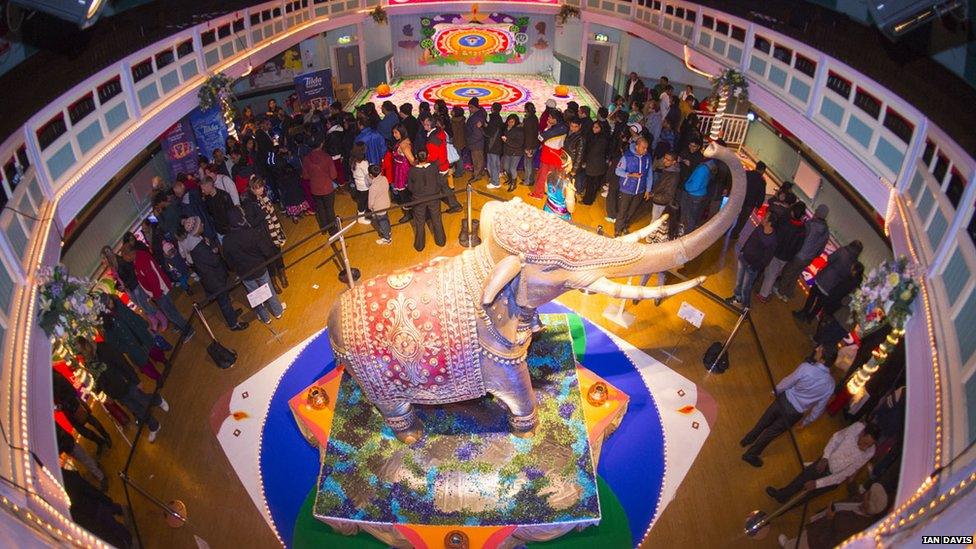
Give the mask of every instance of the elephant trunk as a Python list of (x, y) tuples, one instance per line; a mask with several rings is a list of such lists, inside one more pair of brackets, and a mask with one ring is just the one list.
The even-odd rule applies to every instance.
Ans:
[(652, 244), (639, 244), (643, 249), (641, 258), (638, 262), (610, 270), (604, 275), (609, 278), (661, 272), (677, 268), (703, 253), (726, 233), (736, 221), (743, 205), (746, 189), (746, 179), (745, 172), (736, 154), (732, 150), (712, 143), (705, 151), (706, 156), (725, 163), (730, 170), (732, 183), (728, 202), (719, 212), (703, 225), (691, 233), (671, 241)]

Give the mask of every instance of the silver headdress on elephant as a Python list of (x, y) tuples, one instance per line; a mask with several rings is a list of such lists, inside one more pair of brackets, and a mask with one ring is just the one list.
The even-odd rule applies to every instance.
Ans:
[(506, 202), (489, 202), (482, 207), (480, 222), (482, 245), (451, 258), (442, 258), (392, 274), (375, 277), (342, 294), (329, 315), (329, 333), (335, 354), (400, 439), (410, 443), (423, 433), (411, 404), (442, 404), (478, 398), (490, 392), (510, 409), (509, 422), (516, 435), (531, 435), (536, 425), (536, 402), (525, 360), (532, 333), (538, 329), (536, 309), (569, 290), (584, 290), (627, 299), (652, 299), (670, 296), (700, 284), (705, 277), (662, 287), (631, 286), (611, 281), (615, 278), (666, 271), (683, 265), (706, 250), (732, 226), (743, 204), (746, 176), (734, 152), (712, 143), (704, 154), (728, 164), (733, 179), (729, 201), (720, 212), (694, 232), (672, 241), (648, 245), (640, 242), (658, 228), (659, 221), (629, 235), (613, 239), (586, 231), (516, 199)]

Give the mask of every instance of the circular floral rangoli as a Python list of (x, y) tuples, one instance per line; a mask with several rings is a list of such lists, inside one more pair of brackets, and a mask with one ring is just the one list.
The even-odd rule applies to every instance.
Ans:
[(511, 32), (506, 32), (496, 28), (479, 28), (470, 26), (439, 29), (433, 37), (434, 43), (439, 54), (443, 56), (456, 56), (460, 57), (475, 56), (482, 56), (509, 51), (513, 46), (514, 37)]
[(485, 106), (498, 102), (506, 109), (523, 104), (528, 100), (529, 94), (528, 89), (503, 80), (479, 78), (472, 79), (455, 79), (438, 81), (421, 88), (417, 93), (418, 100), (432, 103), (439, 99), (444, 100), (448, 106), (466, 106), (472, 97), (477, 97), (480, 103)]

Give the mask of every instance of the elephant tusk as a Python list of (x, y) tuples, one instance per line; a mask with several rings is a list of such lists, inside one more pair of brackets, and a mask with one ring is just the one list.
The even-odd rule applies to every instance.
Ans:
[(644, 228), (632, 233), (616, 238), (617, 241), (632, 243), (638, 243), (643, 239), (656, 232), (667, 219), (669, 215), (665, 213)]
[(585, 289), (591, 291), (608, 295), (615, 298), (630, 299), (661, 299), (672, 296), (700, 285), (707, 278), (703, 276), (691, 280), (675, 284), (651, 287), (637, 286), (613, 282), (603, 277), (588, 285)]

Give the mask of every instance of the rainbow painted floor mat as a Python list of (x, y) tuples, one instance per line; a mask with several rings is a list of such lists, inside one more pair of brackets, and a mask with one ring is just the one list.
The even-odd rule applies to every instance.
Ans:
[[(702, 447), (716, 418), (715, 400), (697, 388), (695, 384), (643, 352), (556, 303), (540, 309), (545, 313), (567, 313), (576, 359), (631, 397), (628, 410), (616, 432), (605, 441), (597, 469), (597, 487), (602, 515), (600, 524), (543, 544), (528, 544), (532, 547), (613, 547), (637, 545), (675, 494)], [(211, 421), (220, 444), (254, 503), (285, 547), (385, 547), (366, 533), (344, 537), (314, 518), (312, 510), (320, 464), (319, 450), (310, 445), (298, 428), (287, 400), (336, 367), (325, 329), (289, 351), (244, 382), (214, 406)]]
[(569, 101), (575, 101), (581, 105), (589, 105), (595, 115), (600, 104), (581, 86), (568, 86), (569, 94), (564, 97), (556, 97), (555, 92), (556, 84), (548, 79), (534, 76), (509, 76), (475, 77), (469, 75), (405, 78), (391, 86), (391, 94), (384, 96), (379, 95), (373, 87), (359, 95), (353, 104), (358, 105), (372, 100), (377, 106), (388, 99), (398, 106), (404, 103), (412, 103), (416, 107), (419, 102), (424, 101), (432, 104), (439, 99), (443, 99), (449, 107), (466, 106), (471, 98), (477, 97), (483, 107), (495, 102), (501, 103), (503, 112), (522, 114), (526, 102), (533, 102), (538, 112), (542, 112), (545, 102), (549, 99), (555, 100), (558, 108), (564, 109)]

